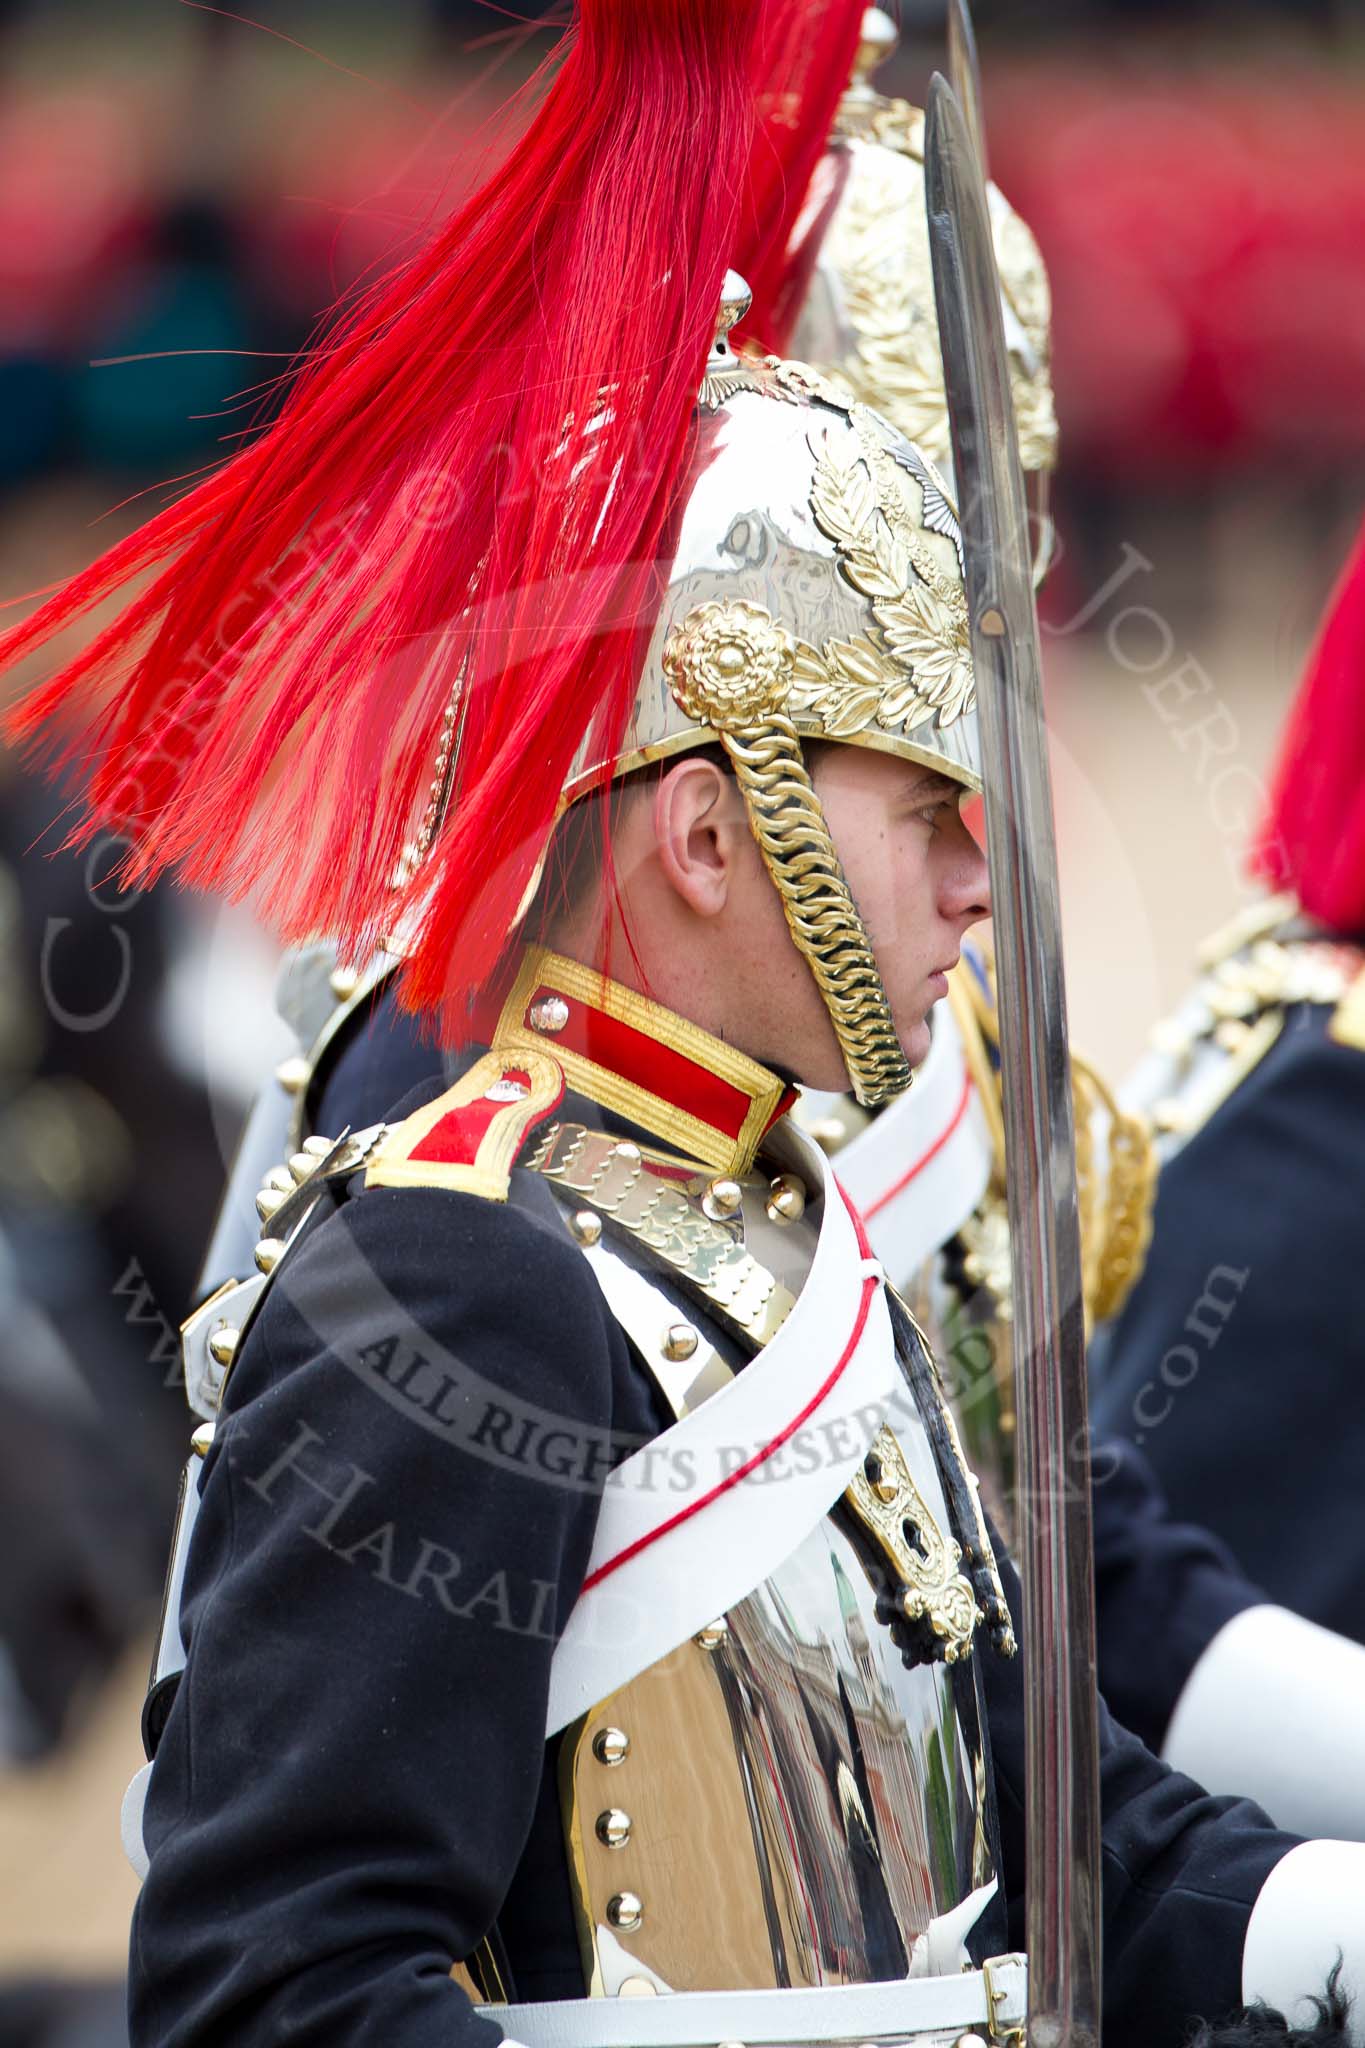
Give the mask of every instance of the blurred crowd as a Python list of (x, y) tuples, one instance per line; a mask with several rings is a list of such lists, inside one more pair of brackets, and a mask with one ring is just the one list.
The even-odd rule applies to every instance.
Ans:
[[(210, 461), (253, 423), (336, 293), (372, 273), (477, 171), (489, 112), (550, 46), (553, 28), (526, 12), (456, 0), (248, 1), (238, 12), (176, 0), (125, 0), (113, 11), (56, 0), (0, 4), (0, 596), (18, 597), (93, 553), (91, 522)], [(1212, 557), (1228, 506), (1292, 502), (1325, 558), (1302, 603), (1309, 618), (1322, 597), (1365, 443), (1365, 122), (1361, 118), (1365, 23), (1345, 0), (1202, 7), (1137, 0), (1001, 0), (979, 7), (995, 177), (1036, 232), (1052, 273), (1063, 459), (1059, 519), (1070, 548), (1048, 601), (1065, 618), (1154, 509)], [(0, 1773), (22, 1773), (73, 1739), (107, 1675), (153, 1619), (186, 1422), (175, 1380), (176, 1343), (263, 1032), (214, 1069), (201, 1020), (211, 1011), (234, 1021), (269, 991), (258, 952), (210, 944), (177, 898), (120, 898), (106, 878), (115, 849), (60, 855), (62, 800), (0, 760)], [(120, 2040), (118, 1989), (70, 1991), (16, 1978), (0, 1991), (0, 2048), (106, 2048)], [(942, 51), (942, 6), (905, 0), (905, 38), (887, 87), (917, 98)], [(195, 1028), (177, 1030), (188, 975)]]

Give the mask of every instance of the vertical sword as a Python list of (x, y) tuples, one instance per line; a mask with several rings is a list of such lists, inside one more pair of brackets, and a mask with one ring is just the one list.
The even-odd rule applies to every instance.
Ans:
[(1018, 1495), (1028, 1674), (1026, 1701), (1027, 1909), (1031, 2048), (1093, 2048), (1099, 2039), (1100, 1843), (1094, 1601), (1084, 1325), (1073, 1116), (1056, 856), (1027, 522), (985, 186), (967, 121), (947, 81), (936, 74), (930, 88), (926, 129), (926, 198), (979, 702), (998, 987), (1012, 1269), (1018, 1436)]
[(947, 43), (949, 77), (960, 106), (984, 181), (989, 177), (978, 51), (968, 0), (948, 0)]

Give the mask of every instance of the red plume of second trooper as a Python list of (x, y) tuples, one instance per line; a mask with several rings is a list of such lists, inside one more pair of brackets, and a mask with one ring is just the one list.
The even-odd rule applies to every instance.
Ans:
[(1257, 872), (1276, 888), (1292, 888), (1304, 910), (1336, 933), (1354, 938), (1365, 932), (1365, 531), (1363, 527), (1331, 600), (1313, 653), (1288, 719), (1274, 776), (1272, 800), (1252, 862)]
[[(793, 233), (851, 75), (862, 32), (867, 0), (769, 0), (757, 51), (756, 92), (758, 123), (750, 173), (749, 196), (735, 265), (753, 291), (748, 333), (776, 353), (784, 353), (810, 278), (791, 249)], [(806, 237), (806, 261), (813, 259), (819, 236)]]
[[(496, 964), (545, 842), (568, 769), (589, 727), (615, 745), (633, 699), (639, 630), (650, 614), (667, 520), (687, 467), (693, 407), (727, 265), (734, 257), (751, 141), (756, 0), (580, 0), (575, 24), (534, 89), (544, 95), (534, 120), (501, 169), (425, 246), (358, 302), (306, 364), (277, 421), (223, 467), (74, 579), (0, 642), (0, 666), (17, 661), (102, 606), (116, 617), (11, 715), (12, 734), (38, 743), (79, 779), (89, 815), (77, 838), (108, 827), (128, 836), (127, 879), (145, 882), (174, 865), (189, 884), (252, 900), (286, 941), (326, 932), (359, 958), (405, 913), (416, 936), (404, 995), (461, 1029), (462, 995)], [(426, 806), (444, 727), (459, 739), (449, 816), (417, 878), (396, 896), (393, 883)]]

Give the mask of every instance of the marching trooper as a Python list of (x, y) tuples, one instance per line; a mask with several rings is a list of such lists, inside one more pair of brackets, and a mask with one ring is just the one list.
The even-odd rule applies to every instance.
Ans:
[[(1122, 1314), (1106, 1329), (1096, 1369), (1096, 1410), (1110, 1432), (1141, 1440), (1173, 1503), (1184, 1512), (1197, 1495), (1201, 1515), (1276, 1598), (1340, 1633), (1365, 1643), (1365, 1549), (1354, 1498), (1365, 1445), (1356, 1387), (1363, 1328), (1353, 1263), (1365, 1210), (1360, 1138), (1365, 1107), (1365, 836), (1362, 827), (1365, 749), (1359, 706), (1365, 669), (1365, 551), (1358, 540), (1327, 613), (1285, 730), (1254, 861), (1265, 888), (1203, 948), (1199, 975), (1177, 1011), (1154, 1030), (1152, 1047), (1125, 1089), (1125, 1102), (1152, 1118), (1160, 1160), (1153, 1237), (1144, 1272)], [(1283, 1644), (1286, 1667), (1307, 1669)]]

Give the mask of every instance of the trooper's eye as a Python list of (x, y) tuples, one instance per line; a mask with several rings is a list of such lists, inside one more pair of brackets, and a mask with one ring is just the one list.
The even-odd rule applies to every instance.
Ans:
[(948, 817), (957, 815), (959, 807), (959, 800), (956, 795), (941, 795), (918, 808), (916, 815), (935, 827), (947, 822)]

